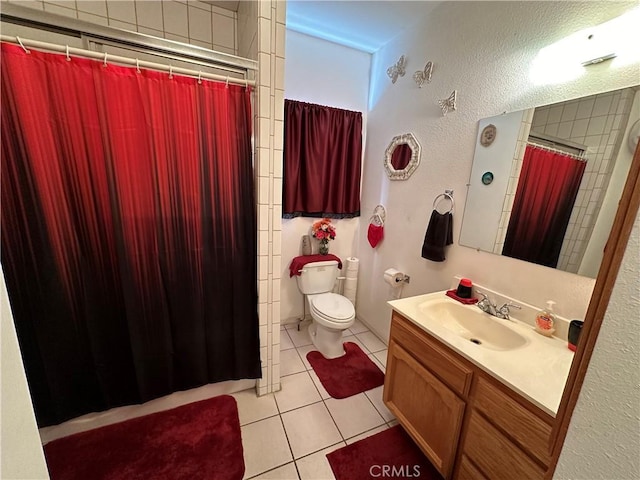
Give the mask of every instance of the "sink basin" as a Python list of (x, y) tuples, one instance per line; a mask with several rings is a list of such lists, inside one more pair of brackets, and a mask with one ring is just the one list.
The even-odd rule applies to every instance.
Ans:
[(482, 347), (493, 350), (502, 351), (517, 349), (527, 344), (527, 339), (507, 325), (511, 320), (499, 319), (483, 312), (475, 306), (467, 306), (442, 299), (435, 299), (424, 302), (417, 306), (420, 313), (435, 321), (457, 335)]

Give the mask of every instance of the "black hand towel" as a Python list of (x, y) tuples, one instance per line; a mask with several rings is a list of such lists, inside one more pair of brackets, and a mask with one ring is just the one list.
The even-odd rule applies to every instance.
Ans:
[(441, 262), (445, 260), (444, 251), (445, 247), (453, 243), (453, 236), (452, 227), (453, 221), (451, 213), (442, 214), (433, 209), (422, 247), (422, 257), (436, 262)]

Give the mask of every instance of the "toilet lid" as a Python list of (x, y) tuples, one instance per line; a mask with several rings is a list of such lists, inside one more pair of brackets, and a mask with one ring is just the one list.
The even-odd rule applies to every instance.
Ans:
[(309, 300), (312, 308), (313, 308), (324, 316), (337, 320), (348, 320), (354, 316), (355, 312), (353, 305), (347, 298), (341, 295), (333, 293), (326, 293), (322, 294), (309, 296)]

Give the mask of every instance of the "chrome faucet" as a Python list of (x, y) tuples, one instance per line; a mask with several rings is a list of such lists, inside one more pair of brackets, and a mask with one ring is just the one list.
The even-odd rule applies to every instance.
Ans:
[(497, 311), (497, 317), (500, 318), (509, 320), (510, 308), (512, 308), (521, 309), (522, 307), (518, 305), (511, 302), (508, 302), (501, 306)]
[(477, 304), (478, 308), (487, 313), (493, 316), (497, 316), (497, 306), (491, 301), (487, 295), (482, 292), (476, 292), (484, 297)]
[(521, 309), (521, 306), (518, 305), (511, 302), (507, 302), (498, 308), (497, 305), (492, 302), (487, 295), (481, 292), (476, 292), (484, 297), (477, 304), (478, 308), (487, 313), (498, 318), (505, 319), (510, 319), (510, 309), (512, 308)]

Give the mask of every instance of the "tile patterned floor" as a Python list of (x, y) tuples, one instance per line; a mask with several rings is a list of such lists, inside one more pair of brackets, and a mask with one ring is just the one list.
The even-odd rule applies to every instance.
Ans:
[[(310, 480), (328, 480), (334, 478), (325, 454), (397, 424), (394, 418), (382, 402), (382, 386), (345, 399), (333, 399), (327, 393), (306, 359), (306, 354), (314, 349), (307, 331), (307, 324), (303, 326), (299, 332), (295, 325), (282, 326), (280, 346), (280, 360), (282, 391), (257, 398), (252, 390), (233, 394), (238, 404), (245, 459), (245, 479)], [(387, 352), (386, 345), (361, 322), (356, 322), (353, 327), (344, 332), (344, 340), (356, 343), (384, 372)]]

